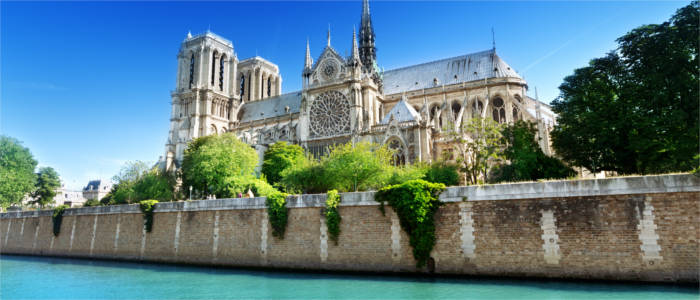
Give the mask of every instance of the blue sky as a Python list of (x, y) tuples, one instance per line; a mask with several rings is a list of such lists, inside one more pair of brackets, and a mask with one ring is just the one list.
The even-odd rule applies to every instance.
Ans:
[[(170, 92), (175, 85), (176, 56), (180, 43), (190, 29), (195, 35), (208, 29), (232, 41), (239, 59), (259, 55), (279, 65), (283, 79), (283, 93), (300, 89), (306, 39), (310, 38), (312, 56), (319, 55), (326, 42), (326, 32), (330, 24), (333, 47), (346, 54), (350, 47), (353, 27), (360, 22), (361, 4), (360, 0), (349, 2), (75, 2), (0, 2), (0, 134), (18, 138), (30, 149), (41, 166), (54, 166), (68, 188), (81, 188), (89, 179), (111, 178), (127, 160), (140, 160), (154, 162), (163, 154), (169, 124)], [(492, 41), (491, 28), (495, 30), (497, 53), (528, 81), (532, 97), (536, 86), (542, 101), (549, 102), (558, 95), (558, 88), (564, 77), (616, 47), (615, 39), (639, 25), (663, 22), (689, 1), (557, 2), (510, 1), (506, 2), (401, 2), (372, 1), (371, 8), (377, 39), (379, 65), (387, 70), (408, 65), (490, 49)]]

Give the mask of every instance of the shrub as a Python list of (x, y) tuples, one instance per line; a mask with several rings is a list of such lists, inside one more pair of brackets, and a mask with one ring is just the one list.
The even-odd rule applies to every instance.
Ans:
[(450, 164), (446, 162), (436, 162), (431, 164), (426, 173), (423, 179), (429, 182), (437, 183), (441, 183), (447, 186), (453, 186), (459, 184), (459, 173), (457, 165)]
[(290, 144), (286, 142), (277, 142), (272, 145), (265, 151), (264, 158), (261, 169), (261, 173), (264, 174), (270, 184), (276, 185), (281, 181), (282, 177), (281, 173), (286, 169), (296, 164), (305, 158), (303, 149), (300, 145)]
[(282, 178), (279, 184), (286, 191), (292, 193), (321, 193), (330, 189), (330, 182), (324, 173), (325, 171), (320, 162), (310, 157), (306, 157), (289, 168), (285, 169), (281, 174)]
[(441, 204), (438, 198), (439, 193), (443, 191), (445, 187), (442, 183), (432, 183), (422, 180), (411, 180), (401, 184), (389, 186), (381, 189), (375, 194), (375, 200), (381, 203), (380, 209), (384, 214), (384, 206), (386, 202), (392, 207), (397, 214), (402, 228), (409, 236), (410, 244), (413, 249), (413, 254), (419, 268), (425, 265), (436, 242), (434, 219), (434, 215)]
[(146, 232), (151, 232), (153, 224), (153, 211), (155, 208), (155, 204), (159, 202), (156, 200), (144, 200), (139, 202), (139, 204), (140, 208), (143, 213), (144, 221), (144, 225)]
[(326, 220), (326, 223), (329, 235), (332, 241), (334, 241), (337, 246), (338, 243), (338, 239), (340, 232), (340, 227), (341, 217), (338, 210), (339, 203), (341, 202), (341, 198), (336, 190), (331, 190), (327, 192), (327, 198), (325, 204), (325, 208), (324, 212)]
[(59, 206), (55, 208), (52, 216), (53, 226), (53, 232), (54, 236), (58, 236), (59, 235), (62, 222), (63, 214), (66, 208), (69, 208), (69, 206), (64, 204)]
[(235, 178), (253, 176), (255, 168), (258, 162), (258, 153), (248, 145), (242, 142), (232, 133), (218, 135), (212, 135), (196, 139), (189, 143), (184, 155), (182, 166), (183, 187), (191, 186), (197, 190), (209, 194), (213, 194), (220, 198), (229, 196), (231, 182), (235, 181)]
[(417, 164), (394, 167), (390, 167), (390, 174), (386, 181), (387, 185), (391, 185), (400, 184), (407, 181), (411, 180), (420, 179), (424, 179), (428, 170), (427, 164), (421, 163), (415, 163)]
[(282, 240), (286, 229), (288, 213), (287, 215), (286, 201), (287, 193), (276, 192), (271, 194), (267, 195), (266, 203), (268, 211), (268, 217), (273, 230), (272, 235)]
[(84, 202), (83, 206), (85, 207), (89, 207), (98, 206), (102, 205), (102, 203), (96, 199), (88, 199), (88, 200)]

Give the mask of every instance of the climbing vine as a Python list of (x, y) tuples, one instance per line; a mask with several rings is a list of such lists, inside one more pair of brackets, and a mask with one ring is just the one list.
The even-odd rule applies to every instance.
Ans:
[(144, 200), (139, 202), (139, 204), (140, 208), (143, 213), (144, 220), (144, 224), (146, 231), (147, 232), (151, 232), (153, 224), (153, 212), (155, 208), (155, 204), (159, 202), (156, 200)]
[(69, 208), (69, 206), (64, 204), (59, 206), (55, 208), (52, 216), (53, 226), (53, 232), (54, 236), (58, 236), (59, 235), (62, 222), (63, 214), (66, 208)]
[(269, 221), (273, 229), (272, 234), (279, 239), (283, 239), (287, 223), (287, 215), (286, 200), (287, 194), (279, 192), (274, 192), (266, 195), (266, 203), (268, 211), (268, 215)]
[(413, 249), (413, 255), (417, 262), (417, 267), (422, 267), (426, 265), (436, 241), (434, 219), (434, 215), (441, 204), (437, 196), (445, 189), (445, 185), (438, 183), (432, 183), (422, 180), (410, 180), (401, 184), (388, 186), (381, 189), (375, 194), (375, 200), (381, 203), (380, 209), (384, 215), (384, 208), (385, 202), (389, 204), (397, 214), (402, 228), (409, 236), (409, 242)]
[(330, 238), (334, 241), (337, 246), (338, 243), (338, 239), (340, 232), (340, 227), (341, 217), (338, 210), (338, 206), (341, 201), (340, 197), (337, 190), (334, 189), (327, 192), (327, 198), (325, 204), (325, 208), (324, 212), (326, 220), (327, 227)]

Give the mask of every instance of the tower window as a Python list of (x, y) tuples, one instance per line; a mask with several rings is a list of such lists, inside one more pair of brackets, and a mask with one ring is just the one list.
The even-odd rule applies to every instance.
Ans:
[(243, 75), (241, 75), (240, 84), (240, 96), (242, 102), (243, 100), (243, 99), (245, 91), (245, 76)]
[(214, 53), (212, 55), (211, 74), (211, 84), (213, 87), (215, 80), (215, 73), (216, 59), (217, 53), (215, 50)]
[(271, 95), (271, 79), (272, 78), (268, 77), (267, 84), (267, 96), (270, 97)]
[(193, 87), (194, 79), (194, 72), (195, 58), (194, 54), (192, 54), (190, 63), (189, 76), (189, 88), (191, 88)]
[(219, 85), (220, 91), (223, 91), (224, 76), (225, 60), (225, 56), (222, 55), (222, 56), (219, 62), (220, 62), (219, 69)]

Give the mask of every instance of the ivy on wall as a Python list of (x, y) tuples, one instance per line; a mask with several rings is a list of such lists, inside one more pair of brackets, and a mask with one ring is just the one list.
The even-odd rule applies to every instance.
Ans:
[(341, 217), (338, 210), (338, 206), (341, 201), (341, 197), (339, 195), (337, 190), (334, 189), (327, 192), (327, 198), (325, 203), (325, 207), (324, 214), (326, 219), (326, 223), (328, 231), (330, 238), (334, 241), (337, 246), (338, 243), (338, 239), (340, 232), (340, 227)]
[(268, 211), (268, 218), (273, 230), (272, 235), (280, 239), (283, 239), (286, 228), (287, 222), (287, 213), (286, 200), (287, 194), (279, 192), (274, 192), (266, 195), (266, 203)]
[(64, 204), (59, 206), (55, 208), (52, 216), (53, 226), (53, 232), (54, 236), (58, 236), (60, 232), (62, 222), (63, 214), (66, 208), (69, 208), (69, 206)]
[(388, 186), (381, 189), (375, 194), (375, 200), (381, 203), (379, 209), (385, 214), (384, 207), (385, 203), (389, 204), (397, 214), (402, 228), (409, 236), (409, 242), (413, 249), (413, 255), (417, 262), (417, 267), (424, 267), (430, 257), (430, 253), (434, 247), (436, 240), (435, 234), (434, 215), (442, 203), (438, 200), (438, 195), (445, 189), (445, 185), (440, 183), (432, 183), (422, 180), (410, 180), (401, 184)]
[(159, 202), (156, 200), (144, 200), (139, 202), (139, 204), (140, 208), (143, 213), (144, 221), (144, 226), (146, 230), (146, 232), (151, 232), (153, 224), (153, 212), (155, 208), (155, 204)]

